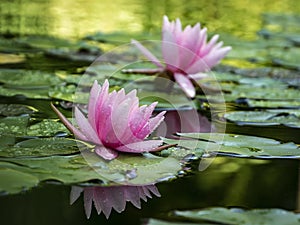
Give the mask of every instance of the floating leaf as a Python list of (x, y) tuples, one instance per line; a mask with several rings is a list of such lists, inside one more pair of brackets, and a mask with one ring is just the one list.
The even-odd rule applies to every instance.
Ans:
[[(0, 159), (0, 168), (8, 169), (22, 173), (36, 177), (41, 182), (49, 180), (60, 182), (64, 184), (76, 184), (91, 181), (98, 181), (97, 184), (107, 185), (130, 184), (135, 185), (152, 184), (174, 178), (181, 169), (181, 165), (178, 159), (170, 157), (165, 158), (157, 156), (153, 157), (125, 155), (121, 155), (117, 159), (110, 161), (106, 161), (95, 154), (90, 152), (84, 152), (83, 155), (79, 154), (66, 156), (54, 155), (46, 157), (7, 158)], [(42, 148), (41, 144), (33, 140), (22, 142), (17, 144), (22, 150), (26, 149), (29, 151), (40, 151), (32, 153), (38, 155), (42, 152), (48, 153), (71, 152), (73, 145), (70, 150), (64, 149), (69, 140), (60, 140), (64, 142), (53, 147), (53, 143), (55, 139), (48, 139), (49, 149), (46, 148), (46, 145)], [(8, 193), (13, 192), (9, 188), (1, 190)], [(14, 182), (13, 178), (10, 182)]]
[(4, 53), (0, 53), (0, 64), (12, 64), (23, 63), (25, 61), (25, 57), (22, 55), (8, 54)]
[(2, 162), (0, 162), (0, 194), (15, 194), (23, 191), (33, 187), (37, 185), (39, 181), (37, 177), (34, 176), (27, 173), (24, 173), (20, 171), (8, 168), (2, 167), (4, 166)]
[(300, 100), (286, 100), (288, 99), (280, 100), (261, 100), (251, 99), (247, 99), (247, 105), (250, 107), (269, 108), (300, 108)]
[(197, 153), (201, 150), (207, 153), (214, 152), (218, 152), (218, 154), (223, 155), (238, 157), (244, 157), (267, 158), (300, 158), (300, 148), (295, 144), (290, 142), (288, 143), (281, 143), (273, 139), (251, 136), (230, 134), (212, 133), (182, 133), (178, 135), (183, 138), (192, 138), (187, 140), (186, 139), (178, 140), (169, 139), (163, 138), (164, 142), (168, 144), (176, 144), (182, 148), (186, 148), (193, 151)]
[(5, 69), (0, 71), (0, 82), (4, 83), (7, 87), (17, 88), (22, 89), (30, 88), (35, 89), (46, 88), (52, 85), (56, 85), (61, 83), (61, 80), (54, 74), (47, 73), (39, 71), (25, 70)]
[[(274, 103), (273, 106), (279, 105), (287, 107), (293, 107), (299, 105), (299, 90), (295, 88), (289, 87), (287, 83), (279, 80), (275, 80), (271, 78), (263, 77), (265, 78), (248, 77), (244, 77), (240, 75), (236, 75), (224, 73), (222, 74), (216, 73), (215, 75), (218, 81), (209, 78), (202, 81), (205, 85), (214, 87), (215, 85), (219, 85), (224, 93), (224, 97), (227, 102), (233, 102), (240, 103), (239, 99), (244, 99), (243, 103), (250, 105), (249, 101), (252, 101), (251, 104), (258, 103), (258, 101), (263, 101), (267, 103), (272, 102)], [(207, 94), (208, 95), (202, 96), (198, 95), (198, 98), (202, 98), (209, 99), (213, 101), (220, 101), (220, 96), (215, 96)], [(285, 102), (283, 104), (283, 98)]]
[(9, 97), (16, 96), (23, 96), (28, 98), (39, 99), (49, 99), (48, 93), (48, 89), (34, 89), (30, 88), (26, 89), (19, 87), (13, 87), (15, 88), (9, 87), (1, 87), (0, 85), (0, 95)]
[(279, 110), (256, 111), (243, 111), (229, 112), (224, 114), (224, 118), (225, 118), (230, 121), (237, 123), (239, 125), (254, 125), (259, 126), (278, 125), (282, 124), (283, 125), (293, 127), (300, 127), (300, 110), (295, 110), (281, 109)]
[(27, 131), (27, 135), (30, 136), (53, 136), (59, 132), (63, 132), (67, 134), (69, 134), (69, 132), (67, 128), (61, 123), (56, 120), (46, 119), (42, 120), (42, 121), (28, 127)]
[(74, 43), (71, 42), (65, 39), (58, 38), (54, 37), (44, 36), (28, 36), (20, 38), (19, 38), (16, 40), (18, 44), (28, 45), (26, 46), (29, 47), (43, 50), (57, 48), (70, 48), (74, 47)]
[(155, 39), (159, 39), (159, 34), (151, 35), (148, 34), (150, 33), (129, 33), (121, 32), (107, 33), (97, 32), (97, 33), (89, 35), (84, 38), (87, 40), (91, 40), (101, 42), (106, 42), (119, 44), (122, 43), (126, 43), (130, 42), (133, 38), (141, 40), (141, 39), (148, 40)]
[(88, 101), (89, 92), (82, 92), (79, 90), (77, 90), (77, 88), (75, 85), (71, 84), (70, 85), (64, 86), (56, 86), (51, 88), (48, 93), (50, 97), (54, 98), (71, 102), (81, 103), (86, 104)]
[(245, 210), (237, 208), (228, 209), (226, 208), (216, 207), (202, 210), (184, 211), (175, 211), (175, 215), (182, 217), (188, 220), (199, 221), (199, 222), (208, 221), (214, 224), (242, 225), (252, 225), (256, 224), (265, 225), (272, 225), (276, 224), (285, 225), (295, 225), (300, 224), (300, 215), (298, 214), (281, 209), (259, 209)]
[(0, 115), (5, 116), (18, 116), (24, 114), (32, 114), (32, 113), (37, 110), (32, 107), (24, 105), (16, 104), (0, 104)]
[[(181, 222), (177, 222), (171, 221), (173, 222), (160, 220), (154, 219), (149, 219), (145, 225), (195, 225), (195, 223)], [(211, 225), (209, 224), (199, 224), (199, 223), (196, 225)]]
[[(36, 139), (31, 139), (19, 142), (13, 146), (9, 143), (5, 146), (1, 148), (0, 152), (0, 156), (5, 157), (33, 157), (46, 156), (59, 155), (70, 154), (78, 152), (78, 147), (76, 141), (72, 139), (60, 138), (40, 138)], [(5, 138), (2, 138), (1, 141)]]
[(26, 134), (26, 131), (29, 120), (29, 117), (27, 116), (22, 116), (20, 117), (11, 117), (1, 118), (0, 121), (0, 134), (3, 135), (12, 135), (21, 136)]

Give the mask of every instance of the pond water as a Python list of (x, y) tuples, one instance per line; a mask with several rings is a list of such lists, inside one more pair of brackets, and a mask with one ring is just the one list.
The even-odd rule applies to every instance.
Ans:
[[(0, 0), (0, 111), (1, 115), (0, 138), (0, 165), (2, 170), (7, 160), (12, 160), (14, 166), (25, 166), (19, 161), (13, 161), (6, 148), (22, 141), (57, 135), (68, 136), (67, 130), (51, 123), (34, 126), (45, 119), (53, 120), (58, 118), (49, 105), (53, 100), (66, 115), (72, 116), (69, 102), (77, 79), (94, 60), (100, 54), (128, 42), (133, 38), (141, 40), (159, 40), (163, 14), (172, 19), (179, 17), (184, 25), (200, 22), (208, 28), (210, 35), (219, 33), (226, 45), (232, 45), (233, 51), (215, 69), (216, 75), (222, 85), (227, 108), (226, 114), (222, 111), (223, 104), (215, 112), (217, 117), (214, 129), (223, 129), (226, 124), (226, 133), (249, 135), (271, 138), (283, 142), (293, 142), (300, 145), (300, 100), (299, 96), (300, 80), (300, 34), (299, 21), (300, 6), (297, 0), (284, 0), (278, 1), (264, 0), (254, 4), (251, 0), (206, 1), (192, 0), (187, 2), (172, 0), (155, 1), (121, 0), (110, 1), (102, 0), (62, 0), (20, 0), (16, 1)], [(1, 224), (142, 224), (149, 218), (166, 218), (172, 210), (196, 209), (216, 206), (225, 207), (260, 208), (280, 208), (293, 211), (299, 210), (299, 163), (297, 159), (258, 159), (238, 157), (234, 154), (225, 155), (214, 159), (207, 169), (198, 172), (199, 159), (187, 165), (193, 169), (185, 176), (166, 182), (158, 183), (157, 187), (161, 194), (160, 198), (153, 196), (147, 203), (143, 202), (140, 210), (128, 203), (125, 212), (120, 214), (113, 212), (108, 220), (93, 209), (90, 220), (85, 217), (82, 195), (71, 207), (69, 198), (71, 186), (59, 184), (55, 181), (42, 181), (38, 187), (12, 195), (3, 194), (0, 198)], [(269, 118), (260, 120), (248, 113), (241, 121), (231, 116), (229, 112), (245, 112), (265, 112)], [(196, 101), (202, 114), (211, 117), (208, 105), (199, 94)], [(7, 108), (8, 103), (27, 106), (18, 112)], [(111, 79), (117, 87), (124, 77), (118, 74)], [(117, 62), (128, 59), (123, 54), (120, 58), (114, 54), (110, 60)], [(2, 119), (15, 116), (22, 119), (9, 122)], [(20, 69), (23, 77), (6, 69)], [(60, 133), (51, 132), (51, 129), (60, 129)], [(31, 70), (39, 71), (37, 76), (32, 74)], [(253, 77), (257, 85), (251, 86)], [(6, 136), (15, 138), (12, 142)], [(239, 80), (231, 74), (239, 76)], [(71, 155), (76, 153), (66, 151)]]

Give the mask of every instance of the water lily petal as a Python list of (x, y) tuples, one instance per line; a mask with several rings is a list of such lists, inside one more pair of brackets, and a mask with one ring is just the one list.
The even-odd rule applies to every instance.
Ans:
[(135, 45), (144, 55), (147, 58), (153, 63), (160, 68), (163, 68), (164, 67), (158, 59), (146, 48), (139, 42), (135, 40), (131, 40), (131, 43)]
[(170, 31), (165, 31), (163, 35), (162, 46), (162, 52), (163, 58), (166, 64), (167, 64), (167, 68), (171, 70), (177, 70), (179, 65), (179, 47), (176, 43), (176, 41), (173, 33), (169, 32)]
[(164, 114), (165, 116), (166, 111), (163, 111), (161, 112), (157, 115), (149, 120), (149, 128), (151, 134), (160, 124), (164, 119)]
[(107, 160), (111, 160), (117, 157), (118, 156), (118, 152), (114, 150), (110, 149), (100, 145), (96, 145), (94, 150), (96, 154), (103, 158)]
[(182, 89), (186, 94), (188, 96), (192, 98), (195, 97), (195, 89), (192, 83), (188, 77), (187, 76), (180, 73), (176, 73), (175, 72), (174, 77), (176, 81)]
[(217, 64), (231, 49), (231, 47), (227, 46), (229, 47), (224, 47), (218, 50), (213, 52), (213, 51), (209, 54), (204, 57), (203, 59), (209, 67), (211, 67)]
[(51, 106), (54, 111), (58, 116), (59, 118), (63, 123), (70, 131), (71, 132), (79, 139), (84, 141), (88, 141), (88, 140), (85, 135), (72, 124), (58, 109), (51, 103)]
[(88, 140), (89, 141), (99, 145), (103, 145), (102, 144), (96, 133), (92, 127), (88, 120), (83, 114), (76, 106), (75, 109), (75, 118), (77, 123), (80, 128), (81, 132), (84, 133), (85, 136)]
[(135, 142), (137, 143), (132, 143), (122, 146), (118, 147), (117, 150), (122, 152), (135, 153), (139, 153), (155, 151), (157, 150), (155, 149), (163, 143), (161, 140), (145, 140), (147, 141)]
[(97, 80), (95, 80), (91, 89), (89, 98), (88, 109), (88, 118), (89, 122), (95, 131), (96, 129), (97, 131), (96, 124), (96, 114), (95, 116), (96, 110), (97, 100), (99, 99), (99, 95), (101, 90), (101, 86), (99, 85), (98, 84)]

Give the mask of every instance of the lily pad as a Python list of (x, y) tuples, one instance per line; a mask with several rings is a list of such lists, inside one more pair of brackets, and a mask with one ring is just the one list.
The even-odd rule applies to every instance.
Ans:
[(175, 215), (183, 218), (189, 220), (197, 221), (201, 224), (205, 221), (210, 222), (213, 224), (243, 225), (252, 225), (256, 224), (265, 225), (273, 225), (277, 224), (284, 225), (295, 225), (300, 224), (300, 215), (295, 213), (280, 209), (272, 208), (274, 209), (259, 209), (245, 210), (237, 208), (228, 209), (226, 208), (216, 207), (202, 210), (184, 211), (175, 211)]
[(29, 114), (29, 115), (35, 112), (37, 110), (32, 107), (24, 105), (18, 104), (0, 104), (0, 115), (5, 116), (18, 116), (20, 115)]
[[(72, 139), (60, 138), (39, 138), (37, 139), (31, 139), (19, 142), (16, 144), (12, 145), (9, 143), (1, 148), (0, 152), (0, 156), (5, 157), (35, 157), (46, 156), (61, 155), (70, 154), (74, 153), (79, 152), (76, 141)], [(4, 138), (1, 138), (0, 140), (3, 141)]]
[(280, 124), (291, 127), (299, 127), (300, 129), (300, 110), (296, 110), (280, 109), (281, 110), (277, 110), (255, 111), (238, 111), (225, 113), (224, 116), (227, 120), (237, 123), (239, 125), (246, 125), (261, 126), (280, 125)]
[(146, 40), (160, 39), (160, 34), (150, 35), (148, 34), (150, 33), (132, 33), (120, 32), (106, 33), (98, 32), (93, 34), (92, 34), (85, 37), (84, 39), (89, 40), (91, 40), (101, 42), (106, 42), (118, 44), (125, 43), (129, 43), (133, 38), (141, 40), (143, 39)]
[(10, 97), (15, 96), (19, 96), (36, 99), (49, 99), (48, 92), (48, 88), (36, 89), (32, 89), (30, 86), (28, 89), (24, 88), (20, 87), (22, 86), (11, 88), (13, 87), (1, 87), (0, 85), (0, 95)]
[(3, 64), (16, 64), (25, 62), (26, 58), (22, 55), (10, 54), (4, 53), (0, 53), (0, 65)]
[[(190, 154), (194, 151), (196, 155), (200, 152), (207, 153), (216, 153), (220, 155), (226, 156), (241, 157), (268, 158), (300, 158), (300, 148), (295, 144), (290, 142), (288, 143), (281, 143), (273, 139), (251, 136), (230, 134), (212, 133), (182, 133), (178, 134), (182, 139), (177, 140), (173, 139), (169, 139), (163, 138), (164, 142), (168, 144), (176, 144), (182, 149), (188, 149), (187, 153)], [(168, 154), (169, 149), (164, 152)], [(172, 155), (172, 151), (170, 154)]]
[[(299, 104), (299, 90), (295, 88), (290, 87), (287, 83), (280, 80), (275, 80), (271, 78), (263, 77), (264, 78), (248, 77), (224, 73), (222, 74), (216, 73), (215, 75), (218, 81), (213, 80), (209, 78), (202, 81), (201, 82), (209, 87), (210, 86), (220, 85), (224, 95), (226, 102), (232, 102), (239, 103), (240, 99), (244, 99), (243, 103), (247, 103), (249, 107), (248, 101), (255, 101), (256, 104), (257, 101), (274, 102), (273, 106), (279, 105), (287, 107), (293, 107)], [(219, 96), (208, 95), (204, 96), (198, 95), (197, 98), (203, 98), (218, 102), (219, 101)], [(285, 103), (282, 103), (284, 98)], [(291, 105), (287, 104), (291, 102)]]
[(300, 214), (277, 208), (261, 209), (256, 209), (246, 210), (239, 208), (231, 208), (231, 209), (219, 207), (211, 207), (213, 208), (201, 209), (190, 210), (184, 211), (177, 211), (172, 212), (172, 216), (167, 220), (160, 220), (152, 218), (148, 220), (147, 225), (190, 225), (194, 224), (201, 225), (224, 225), (222, 224), (231, 225), (292, 225), (296, 225), (300, 224)]
[(34, 176), (27, 173), (24, 173), (20, 171), (8, 168), (2, 167), (3, 165), (1, 161), (0, 163), (0, 194), (15, 194), (36, 186), (39, 182), (38, 178)]
[(22, 136), (26, 134), (26, 131), (29, 120), (29, 116), (22, 116), (20, 117), (9, 117), (1, 118), (0, 121), (0, 135), (11, 135)]
[(66, 134), (70, 134), (67, 128), (61, 123), (56, 120), (49, 119), (45, 119), (41, 121), (28, 127), (26, 134), (29, 136), (53, 136), (57, 134), (58, 132), (62, 132)]
[(39, 71), (27, 70), (26, 70), (5, 69), (0, 71), (0, 82), (4, 83), (7, 87), (17, 88), (22, 89), (30, 88), (35, 89), (45, 88), (50, 86), (59, 84), (62, 82), (61, 79), (54, 74), (47, 73)]
[(300, 108), (300, 100), (263, 100), (251, 99), (247, 99), (246, 102), (249, 107), (266, 108)]
[[(166, 221), (154, 219), (149, 219), (145, 225), (195, 225), (195, 223), (182, 222)], [(209, 224), (196, 224), (199, 225), (211, 225)]]
[[(105, 186), (123, 184), (132, 184), (136, 185), (151, 184), (171, 179), (176, 178), (177, 174), (181, 169), (180, 161), (171, 157), (166, 158), (155, 156), (156, 157), (141, 156), (123, 155), (112, 161), (105, 161), (94, 153), (88, 151), (83, 153), (84, 155), (79, 154), (62, 156), (60, 155), (53, 155), (46, 157), (7, 158), (2, 158), (0, 161), (0, 168), (9, 169), (18, 173), (24, 173), (37, 178), (39, 182), (44, 182), (50, 180), (66, 184), (77, 184), (92, 181)], [(35, 147), (40, 148), (40, 145), (31, 140), (24, 143), (19, 143), (19, 146)], [(62, 145), (58, 145), (55, 149), (51, 149), (56, 152), (56, 153), (66, 151)], [(15, 190), (10, 190), (9, 186), (3, 186), (8, 188), (4, 188), (0, 190), (6, 193), (14, 193)], [(24, 185), (20, 182), (16, 182), (19, 186), (20, 190)], [(47, 152), (47, 148), (44, 148), (45, 152)], [(14, 183), (13, 178), (10, 182)]]

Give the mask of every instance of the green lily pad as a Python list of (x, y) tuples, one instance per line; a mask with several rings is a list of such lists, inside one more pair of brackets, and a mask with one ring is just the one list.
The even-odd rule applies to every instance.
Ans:
[(0, 162), (0, 194), (15, 194), (36, 186), (37, 186), (38, 182), (39, 182), (38, 178), (34, 176), (27, 173), (24, 173), (20, 171), (8, 168), (2, 167), (2, 162)]
[(33, 89), (31, 88), (25, 89), (20, 86), (21, 87), (13, 87), (15, 88), (9, 87), (4, 87), (0, 86), (0, 95), (9, 97), (16, 96), (23, 96), (28, 98), (37, 99), (49, 99), (48, 92), (48, 88), (38, 89)]
[(29, 120), (29, 116), (22, 116), (20, 117), (9, 117), (1, 118), (0, 121), (0, 135), (11, 135), (22, 136), (26, 134), (26, 131)]
[[(0, 161), (0, 168), (9, 169), (18, 173), (24, 173), (37, 178), (39, 182), (45, 182), (49, 180), (59, 182), (65, 184), (77, 184), (92, 181), (105, 186), (110, 185), (126, 184), (139, 185), (154, 183), (176, 178), (177, 174), (181, 169), (181, 165), (180, 161), (174, 158), (170, 157), (165, 158), (156, 156), (151, 157), (139, 155), (120, 155), (117, 159), (110, 161), (106, 161), (101, 158), (92, 152), (87, 151), (80, 154), (61, 156), (63, 155), (52, 155), (47, 157), (3, 158)], [(63, 145), (69, 144), (67, 143), (58, 144), (54, 149), (52, 142), (57, 140), (49, 139), (50, 148), (48, 149), (44, 145), (43, 151), (47, 153), (57, 153), (72, 150), (66, 150)], [(41, 145), (33, 140), (27, 141), (16, 144), (28, 150), (35, 149), (41, 152)], [(1, 191), (8, 193), (15, 193), (7, 187), (8, 189), (3, 188)], [(18, 185), (23, 187), (22, 182), (19, 181)], [(60, 140), (65, 142), (70, 140)], [(13, 178), (10, 182), (14, 183)], [(35, 152), (32, 154), (40, 154)]]
[(72, 102), (81, 103), (85, 104), (88, 102), (89, 92), (81, 92), (75, 85), (71, 84), (64, 86), (55, 86), (49, 89), (48, 95), (53, 98), (67, 101)]
[(88, 44), (84, 42), (79, 42), (81, 43), (78, 43), (70, 49), (68, 48), (64, 48), (48, 49), (45, 54), (48, 56), (55, 57), (61, 59), (75, 61), (83, 62), (87, 62), (91, 63), (92, 62), (98, 57), (102, 54), (102, 52), (98, 47), (91, 45)]
[[(180, 222), (176, 222), (172, 221), (173, 222), (160, 220), (154, 219), (149, 219), (145, 225), (195, 225), (195, 223)], [(210, 225), (208, 224), (196, 224), (199, 225)]]
[(0, 65), (3, 64), (13, 64), (24, 63), (26, 59), (23, 55), (10, 54), (4, 53), (0, 53)]
[(7, 87), (17, 88), (22, 89), (30, 88), (37, 89), (48, 87), (52, 85), (56, 85), (62, 83), (61, 79), (54, 74), (47, 73), (39, 71), (23, 70), (7, 69), (5, 69), (0, 71), (0, 82), (4, 83)]
[(118, 44), (123, 43), (129, 43), (133, 38), (141, 40), (142, 39), (147, 40), (160, 39), (160, 34), (150, 35), (148, 34), (150, 33), (128, 33), (122, 32), (106, 33), (99, 32), (87, 36), (83, 39), (90, 40), (101, 42), (106, 42)]
[(31, 48), (43, 50), (57, 48), (70, 48), (74, 47), (74, 43), (71, 42), (65, 39), (58, 38), (54, 37), (44, 36), (28, 36), (20, 38), (19, 38), (15, 41), (19, 44), (26, 45)]
[[(289, 87), (288, 83), (283, 81), (265, 77), (261, 77), (261, 78), (229, 74), (225, 73), (221, 74), (215, 72), (215, 75), (218, 81), (214, 80), (210, 78), (204, 79), (201, 82), (209, 87), (210, 86), (220, 85), (224, 95), (226, 102), (232, 102), (239, 103), (240, 99), (244, 99), (243, 103), (247, 103), (248, 106), (256, 105), (259, 104), (258, 101), (263, 101), (273, 107), (278, 105), (288, 107), (294, 107), (298, 105), (300, 101), (299, 96), (299, 90), (295, 88)], [(198, 95), (197, 98), (203, 98), (218, 102), (219, 101), (219, 96), (208, 95), (204, 96)], [(248, 101), (253, 101), (249, 104)], [(262, 106), (263, 104), (259, 105)]]
[[(238, 157), (272, 158), (300, 158), (300, 148), (295, 144), (290, 142), (288, 143), (281, 143), (273, 139), (251, 136), (230, 134), (212, 133), (180, 133), (179, 136), (185, 139), (180, 140), (170, 139), (163, 138), (163, 141), (168, 144), (176, 144), (182, 149), (188, 149), (187, 153), (190, 154), (194, 151), (196, 155), (200, 152), (207, 153), (216, 153), (216, 152), (220, 155)], [(168, 154), (169, 149), (164, 152)], [(172, 151), (170, 154), (172, 155)]]
[(32, 125), (28, 127), (27, 132), (26, 132), (28, 136), (53, 136), (59, 132), (63, 132), (67, 134), (71, 134), (70, 133), (66, 127), (60, 122), (56, 121), (58, 120), (46, 119), (42, 120), (42, 121)]
[(228, 209), (226, 208), (216, 207), (202, 210), (184, 211), (175, 211), (175, 215), (183, 218), (187, 220), (199, 221), (201, 225), (205, 221), (210, 222), (213, 224), (243, 225), (252, 225), (256, 224), (265, 225), (273, 225), (277, 224), (284, 225), (295, 225), (300, 224), (300, 215), (298, 214), (281, 209), (259, 209), (245, 210), (237, 208)]
[[(72, 139), (61, 138), (57, 138), (45, 138), (31, 139), (19, 142), (16, 144), (12, 145), (9, 143), (1, 148), (0, 152), (0, 156), (5, 157), (37, 157), (44, 156), (61, 155), (70, 154), (74, 153), (79, 152), (76, 141)], [(0, 139), (3, 142), (4, 137)], [(9, 140), (7, 136), (6, 139)]]
[(255, 125), (259, 126), (274, 125), (278, 125), (283, 124), (281, 125), (296, 127), (300, 127), (300, 110), (295, 110), (282, 109), (278, 110), (256, 111), (238, 111), (225, 113), (224, 116), (227, 120), (234, 122), (240, 125)]
[(37, 110), (32, 107), (28, 106), (19, 104), (0, 104), (0, 115), (5, 116), (18, 116), (24, 114), (29, 114), (35, 113), (33, 112)]
[(251, 99), (247, 99), (247, 104), (249, 107), (266, 108), (300, 108), (300, 100), (261, 100)]

